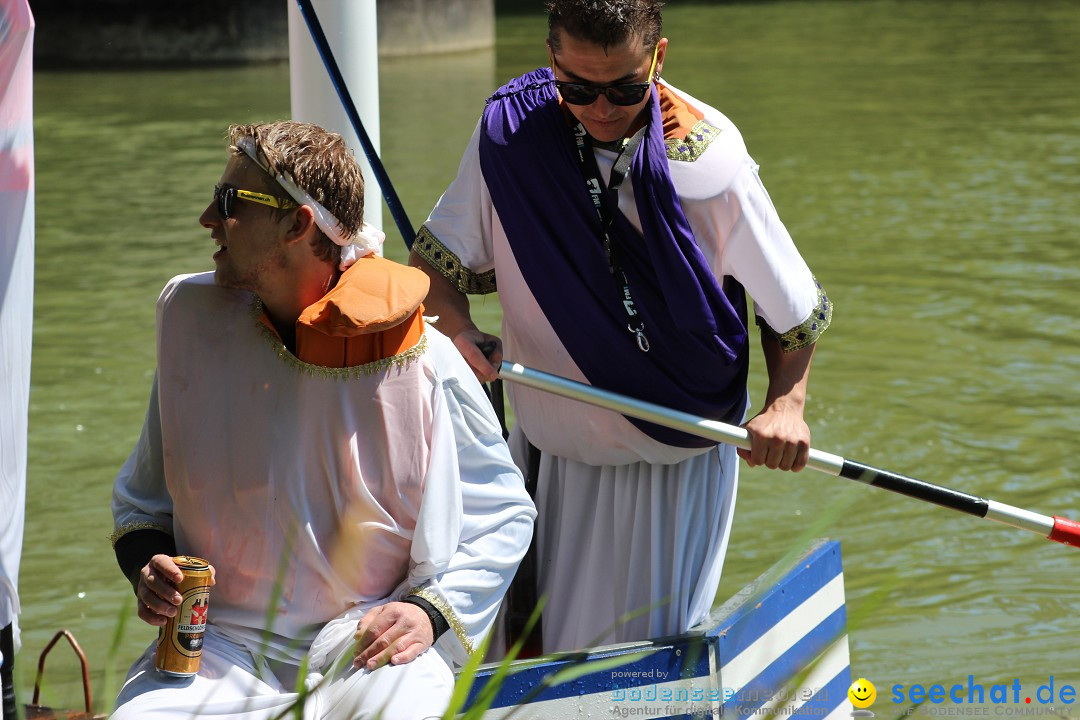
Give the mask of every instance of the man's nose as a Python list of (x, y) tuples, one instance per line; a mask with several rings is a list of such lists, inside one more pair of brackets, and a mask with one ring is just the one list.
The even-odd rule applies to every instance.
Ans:
[(594, 102), (594, 107), (598, 115), (605, 116), (609, 116), (618, 112), (618, 107), (610, 102), (607, 97), (606, 93), (601, 92)]
[(204, 227), (211, 228), (221, 222), (221, 220), (215, 202), (210, 202), (199, 217), (199, 224)]

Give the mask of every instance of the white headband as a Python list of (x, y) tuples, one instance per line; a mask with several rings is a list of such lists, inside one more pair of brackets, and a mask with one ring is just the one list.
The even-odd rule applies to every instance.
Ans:
[(359, 232), (351, 234), (338, 219), (304, 190), (298, 186), (288, 173), (273, 173), (267, 163), (259, 158), (254, 138), (246, 136), (236, 140), (236, 146), (254, 161), (260, 168), (274, 179), (298, 204), (308, 206), (312, 211), (316, 225), (331, 241), (342, 248), (340, 269), (344, 270), (361, 257), (378, 252), (385, 240), (385, 234), (365, 222)]

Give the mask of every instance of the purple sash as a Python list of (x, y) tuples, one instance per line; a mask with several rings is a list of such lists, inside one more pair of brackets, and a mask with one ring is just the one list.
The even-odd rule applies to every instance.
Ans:
[[(558, 102), (551, 70), (542, 68), (512, 81), (491, 96), (482, 119), (480, 159), (484, 179), (526, 283), (570, 355), (592, 385), (712, 419), (739, 423), (744, 412), (748, 358), (745, 291), (732, 277), (721, 287), (697, 246), (670, 177), (656, 90), (646, 110), (651, 113), (648, 129), (629, 171), (644, 236), (611, 203), (615, 221), (610, 231), (652, 349), (646, 353), (639, 349), (620, 300), (621, 286), (612, 275), (601, 243), (601, 226), (586, 189), (569, 128)], [(716, 443), (631, 418), (631, 422), (657, 441), (680, 447), (706, 447)]]

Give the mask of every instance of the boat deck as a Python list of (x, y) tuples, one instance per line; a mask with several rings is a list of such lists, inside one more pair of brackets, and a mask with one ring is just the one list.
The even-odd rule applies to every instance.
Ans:
[[(783, 567), (774, 567), (712, 612), (707, 620), (684, 635), (654, 641), (625, 644), (514, 662), (484, 716), (485, 720), (508, 718), (555, 720), (598, 717), (697, 718), (789, 716), (836, 719), (851, 718), (852, 707), (846, 694), (851, 682), (846, 627), (846, 611), (840, 545), (835, 541), (817, 541), (805, 554)], [(484, 688), (499, 672), (496, 663), (482, 666), (470, 694), (469, 705), (483, 703)]]

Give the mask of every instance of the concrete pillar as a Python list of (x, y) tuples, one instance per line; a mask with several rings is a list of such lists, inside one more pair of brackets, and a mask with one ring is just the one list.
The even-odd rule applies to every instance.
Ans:
[(495, 41), (494, 0), (380, 0), (378, 4), (379, 19), (380, 54), (384, 56), (401, 56), (420, 53), (432, 53), (479, 49), (493, 46)]
[[(62, 67), (96, 65), (174, 64), (179, 65), (274, 61), (287, 60), (289, 51), (287, 9), (295, 0), (188, 0), (166, 3), (137, 0), (34, 0), (33, 7), (37, 22), (34, 53), (35, 67)], [(490, 47), (494, 45), (494, 0), (377, 0), (379, 45), (380, 54), (398, 56), (458, 51)]]

